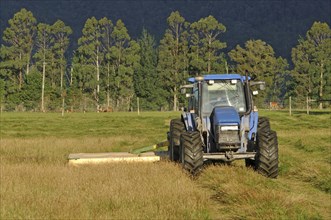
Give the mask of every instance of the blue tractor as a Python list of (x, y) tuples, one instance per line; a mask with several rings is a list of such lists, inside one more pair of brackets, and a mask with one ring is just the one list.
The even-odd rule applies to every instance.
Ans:
[[(269, 119), (265, 117), (259, 117), (257, 108), (253, 105), (253, 97), (258, 91), (251, 92), (251, 86), (259, 86), (262, 90), (265, 82), (252, 82), (248, 76), (242, 76), (238, 74), (214, 74), (190, 78), (188, 80), (190, 84), (181, 86), (189, 100), (188, 108), (185, 108), (180, 118), (171, 120), (170, 125), (170, 130), (168, 134), (169, 148), (169, 158), (182, 164), (183, 168), (187, 170), (192, 174), (198, 173), (206, 161), (218, 161), (231, 162), (238, 159), (245, 159), (246, 166), (251, 167), (263, 175), (275, 179), (278, 175), (278, 144), (276, 132), (270, 129)], [(185, 92), (189, 89), (189, 93)]]

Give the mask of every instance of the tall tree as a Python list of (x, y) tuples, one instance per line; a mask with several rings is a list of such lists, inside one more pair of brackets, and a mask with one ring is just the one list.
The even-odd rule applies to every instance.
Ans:
[(82, 31), (83, 35), (78, 41), (79, 46), (78, 51), (82, 57), (81, 61), (84, 62), (81, 64), (85, 67), (83, 70), (84, 74), (88, 75), (84, 84), (85, 84), (86, 88), (83, 88), (88, 92), (92, 93), (96, 104), (97, 112), (100, 108), (99, 98), (100, 88), (100, 65), (103, 60), (104, 56), (101, 50), (101, 33), (99, 24), (98, 20), (94, 17), (87, 19), (87, 20)]
[(42, 65), (42, 84), (41, 89), (42, 87), (41, 96), (41, 111), (43, 112), (45, 111), (44, 98), (46, 74), (46, 68), (47, 62), (51, 59), (53, 55), (51, 49), (53, 45), (54, 41), (54, 36), (53, 38), (52, 33), (51, 26), (47, 24), (41, 23), (39, 23), (37, 27), (37, 39), (36, 44), (37, 48), (37, 52), (35, 56), (40, 65)]
[(115, 83), (113, 89), (114, 92), (115, 106), (116, 109), (127, 110), (130, 108), (131, 103), (134, 93), (133, 78), (134, 72), (138, 69), (140, 57), (139, 56), (139, 44), (135, 41), (131, 39), (125, 26), (122, 20), (118, 20), (111, 35), (114, 41), (114, 45), (111, 47), (111, 57), (113, 61), (114, 67), (114, 81)]
[(253, 79), (265, 81), (267, 85), (266, 91), (261, 94), (260, 98), (258, 98), (258, 104), (262, 105), (261, 101), (265, 102), (269, 102), (273, 96), (276, 92), (271, 86), (275, 85), (274, 79), (276, 79), (275, 74), (284, 72), (288, 64), (279, 65), (284, 62), (283, 58), (278, 58), (279, 66), (277, 63), (277, 59), (274, 52), (273, 48), (265, 42), (261, 40), (250, 40), (245, 43), (245, 48), (241, 48), (238, 44), (235, 49), (231, 50), (229, 53), (231, 60), (235, 61), (237, 65), (236, 66), (237, 72), (243, 73), (247, 70), (252, 78)]
[(70, 39), (69, 41), (69, 37), (72, 33), (72, 29), (68, 26), (66, 26), (64, 22), (60, 20), (57, 20), (52, 26), (52, 32), (55, 40), (54, 41), (54, 47), (53, 47), (55, 58), (57, 62), (57, 66), (59, 67), (60, 77), (60, 86), (62, 101), (62, 114), (64, 114), (64, 108), (65, 102), (66, 92), (64, 89), (64, 73), (66, 69), (66, 61), (65, 54), (69, 45)]
[(140, 47), (140, 66), (137, 72), (134, 76), (134, 80), (135, 92), (136, 96), (141, 99), (141, 106), (149, 110), (154, 110), (162, 108), (164, 104), (162, 94), (160, 89), (161, 85), (161, 82), (158, 77), (157, 66), (157, 56), (156, 43), (154, 37), (149, 33), (148, 33), (146, 29), (143, 29), (141, 36), (138, 40)]
[[(330, 28), (327, 23), (315, 22), (314, 23), (311, 28), (306, 32), (306, 37), (299, 39), (299, 43), (296, 47), (292, 49), (292, 60), (294, 64), (294, 68), (293, 73), (295, 77), (297, 85), (297, 89), (296, 90), (298, 95), (303, 94), (321, 100), (324, 98), (331, 98), (330, 94), (323, 92), (331, 86), (331, 59), (330, 61), (331, 53), (331, 32)], [(319, 105), (320, 110), (324, 107), (321, 101)]]
[(56, 61), (57, 60), (60, 71), (60, 86), (61, 90), (63, 89), (64, 79), (64, 73), (66, 66), (66, 61), (65, 54), (68, 48), (70, 41), (69, 37), (72, 33), (72, 29), (68, 26), (66, 26), (64, 22), (60, 20), (57, 20), (52, 26), (52, 33), (54, 37), (54, 45), (53, 49), (55, 54)]
[(70, 82), (70, 86), (68, 90), (68, 98), (70, 105), (71, 110), (78, 109), (85, 111), (87, 107), (86, 104), (86, 95), (84, 94), (86, 91), (88, 80), (85, 79), (86, 73), (85, 75), (86, 70), (83, 70), (86, 68), (82, 65), (84, 64), (86, 60), (85, 59), (78, 51), (74, 51), (73, 56), (71, 61)]
[(20, 100), (19, 94), (21, 90), (18, 86), (18, 78), (19, 78), (17, 73), (19, 70), (17, 60), (14, 60), (13, 54), (12, 54), (10, 50), (12, 48), (1, 45), (0, 52), (0, 80), (4, 82), (3, 87), (1, 87), (1, 91), (3, 91), (3, 96), (2, 103), (4, 108), (8, 110), (13, 110), (21, 101)]
[(113, 30), (114, 26), (111, 20), (110, 20), (105, 17), (101, 19), (100, 18), (99, 23), (101, 32), (102, 50), (105, 55), (105, 61), (106, 77), (106, 81), (107, 105), (107, 109), (111, 108), (110, 107), (110, 97), (111, 99), (110, 92), (111, 86), (110, 86), (112, 82), (111, 78), (114, 78), (114, 68), (113, 61), (111, 57), (111, 47), (113, 46), (114, 42), (114, 41), (111, 35), (112, 35)]
[(29, 74), (30, 64), (33, 46), (36, 28), (36, 20), (31, 12), (23, 8), (15, 14), (13, 18), (8, 21), (9, 25), (4, 31), (2, 38), (7, 46), (8, 57), (9, 61), (15, 70), (15, 74), (18, 79), (18, 85), (19, 89), (22, 88), (23, 82), (24, 74)]
[(203, 72), (209, 74), (212, 72), (218, 72), (225, 68), (221, 68), (222, 62), (224, 66), (224, 57), (220, 50), (226, 47), (226, 43), (220, 41), (219, 39), (221, 34), (225, 32), (226, 30), (225, 26), (217, 21), (212, 15), (205, 18), (202, 18), (198, 21), (191, 24), (191, 64), (194, 70), (196, 70), (199, 74)]
[(158, 58), (159, 58), (158, 67), (158, 71), (164, 84), (164, 89), (169, 91), (172, 96), (172, 102), (174, 111), (178, 109), (177, 105), (178, 101), (179, 89), (180, 85), (184, 82), (188, 75), (188, 31), (189, 23), (182, 17), (178, 11), (171, 13), (167, 20), (168, 26), (163, 37), (160, 42)]
[(289, 67), (287, 60), (279, 56), (276, 60), (273, 70), (274, 71), (272, 76), (270, 88), (267, 98), (267, 100), (269, 100), (275, 102), (281, 102), (284, 106), (285, 99), (292, 95), (293, 89), (293, 80), (291, 75), (288, 69)]

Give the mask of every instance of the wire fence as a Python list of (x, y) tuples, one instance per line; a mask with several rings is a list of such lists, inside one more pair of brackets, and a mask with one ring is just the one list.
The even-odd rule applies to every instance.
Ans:
[(291, 97), (291, 95), (288, 99), (281, 103), (279, 102), (269, 102), (267, 109), (272, 110), (288, 110), (290, 115), (293, 113), (291, 112), (300, 110), (301, 111), (305, 111), (309, 115), (311, 111), (320, 110), (331, 110), (331, 98), (329, 101), (328, 99), (324, 100), (313, 99), (307, 96), (303, 98)]

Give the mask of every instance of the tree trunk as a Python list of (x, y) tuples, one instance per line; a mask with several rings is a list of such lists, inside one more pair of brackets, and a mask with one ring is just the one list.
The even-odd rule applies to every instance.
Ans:
[(44, 103), (44, 96), (45, 80), (45, 69), (46, 63), (44, 60), (43, 65), (43, 69), (42, 82), (42, 86), (41, 101), (41, 111), (44, 112), (45, 112)]
[(96, 64), (96, 68), (97, 74), (96, 72), (97, 84), (96, 96), (97, 108), (97, 112), (99, 112), (99, 95), (100, 89), (99, 80), (100, 76), (99, 73), (100, 75), (99, 70), (99, 59), (98, 52), (97, 50)]
[(61, 90), (62, 102), (62, 116), (64, 116), (65, 106), (65, 95), (66, 95), (63, 89), (63, 78), (64, 74), (63, 69), (63, 62), (62, 64), (63, 59), (61, 56), (60, 71), (61, 79), (60, 86)]
[(174, 89), (173, 102), (174, 102), (173, 105), (173, 111), (177, 111), (177, 89), (175, 85)]
[(207, 71), (208, 75), (211, 71), (211, 50), (210, 52), (211, 44), (211, 39), (209, 39), (208, 45), (209, 43), (208, 56), (208, 61), (207, 65), (208, 65)]
[[(320, 86), (319, 95), (319, 99), (322, 99), (323, 93), (323, 69), (324, 65), (322, 61), (320, 71)], [(323, 109), (323, 104), (320, 100), (319, 107), (319, 109)]]
[(29, 73), (29, 61), (30, 63), (29, 59), (26, 66), (26, 75), (30, 74)]
[(73, 68), (71, 65), (70, 76), (70, 86), (72, 86), (73, 82)]
[(51, 68), (52, 66), (49, 78), (51, 79), (51, 82), (52, 88), (56, 88), (56, 79), (57, 79), (55, 71), (55, 61), (54, 57), (52, 57), (50, 63)]
[(66, 95), (62, 94), (62, 118), (64, 116), (65, 104), (65, 96)]
[(176, 30), (176, 57), (179, 53), (179, 36), (180, 32), (179, 34), (180, 30), (178, 29), (180, 29), (179, 25), (177, 25)]
[(30, 64), (32, 52), (33, 50), (33, 45), (32, 41), (34, 40), (30, 39), (31, 41), (30, 42), (30, 46), (29, 51), (27, 55), (28, 57), (27, 62), (27, 66), (26, 73), (28, 76), (29, 72)]
[(32, 46), (31, 48), (27, 55), (27, 59), (26, 70), (26, 75), (29, 75), (30, 59), (31, 61)]
[(60, 63), (61, 61), (60, 66), (60, 86), (62, 92), (63, 84), (63, 77), (64, 73), (63, 72), (62, 57), (61, 56), (61, 60)]
[[(22, 87), (23, 81), (23, 76), (22, 67), (20, 67), (19, 74), (19, 89), (23, 88)], [(19, 57), (20, 61), (22, 60), (22, 56), (21, 52)]]
[(107, 109), (109, 109), (110, 105), (110, 65), (108, 61), (107, 68)]
[(309, 116), (309, 107), (310, 109), (309, 102), (309, 97), (307, 94), (306, 101), (306, 111)]
[(137, 112), (139, 116), (140, 114), (140, 110), (139, 101), (139, 97), (137, 97)]
[(311, 78), (309, 75), (308, 80), (308, 95), (311, 95), (312, 90), (311, 87)]

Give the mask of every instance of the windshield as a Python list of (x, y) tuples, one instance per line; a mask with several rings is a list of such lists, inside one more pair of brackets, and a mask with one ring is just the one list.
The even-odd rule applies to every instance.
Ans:
[(243, 86), (242, 82), (239, 80), (221, 80), (213, 81), (211, 80), (203, 82), (202, 89), (202, 98), (203, 102), (202, 109), (202, 115), (210, 115), (215, 106), (232, 106), (239, 112), (246, 112), (246, 105)]

